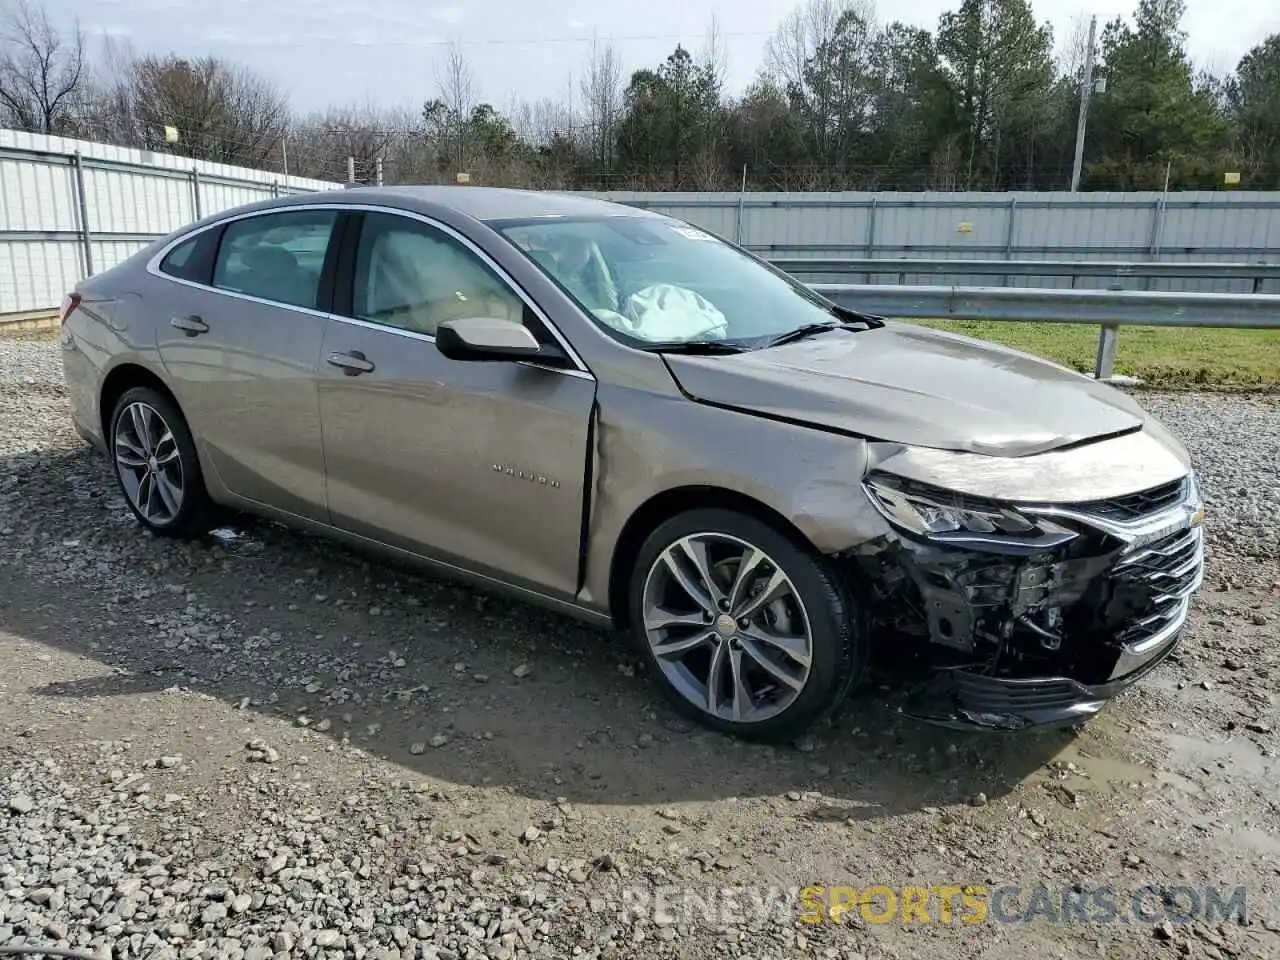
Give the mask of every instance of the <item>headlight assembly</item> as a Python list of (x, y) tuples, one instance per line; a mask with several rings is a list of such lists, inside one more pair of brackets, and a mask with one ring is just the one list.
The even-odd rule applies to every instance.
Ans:
[(1032, 518), (1007, 505), (977, 499), (882, 473), (873, 473), (864, 480), (864, 486), (873, 504), (895, 528), (910, 535), (937, 543), (1002, 553), (1033, 553), (1054, 547), (1074, 539), (1078, 533), (1041, 517)]

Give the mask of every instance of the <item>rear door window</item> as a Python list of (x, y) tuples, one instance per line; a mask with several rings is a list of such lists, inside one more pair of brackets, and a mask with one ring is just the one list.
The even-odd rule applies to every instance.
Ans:
[(292, 306), (316, 309), (326, 252), (339, 214), (337, 210), (300, 210), (266, 214), (234, 221), (226, 226), (218, 252), (212, 284), (218, 288)]

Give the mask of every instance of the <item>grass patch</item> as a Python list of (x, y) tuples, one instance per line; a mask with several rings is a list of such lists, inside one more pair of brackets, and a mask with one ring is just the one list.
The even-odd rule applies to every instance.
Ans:
[[(1140, 378), (1149, 386), (1280, 390), (1280, 330), (1256, 330), (1123, 326), (1119, 328), (1115, 372)], [(924, 320), (911, 322), (995, 342), (1053, 360), (1083, 372), (1093, 372), (1099, 333), (1098, 326), (1079, 324), (953, 320)]]
[(4, 330), (3, 326), (0, 326), (0, 339), (18, 341), (55, 342), (58, 337), (58, 329), (54, 327), (44, 329)]

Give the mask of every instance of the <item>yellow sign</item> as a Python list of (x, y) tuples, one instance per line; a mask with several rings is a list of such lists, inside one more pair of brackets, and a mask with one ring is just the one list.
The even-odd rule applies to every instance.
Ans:
[(1181, 925), (1197, 920), (1213, 925), (1218, 917), (1245, 916), (1247, 889), (1242, 886), (1230, 891), (1213, 886), (1197, 889), (1185, 886), (1165, 890), (1148, 884), (1126, 894), (1109, 885), (1095, 888), (1005, 885), (997, 886), (951, 884), (924, 886), (809, 886), (799, 890), (799, 921), (806, 924), (841, 923), (847, 917), (872, 925), (926, 923), (976, 925), (995, 921), (1001, 924), (1038, 922), (1152, 924), (1163, 921)]
[(908, 886), (897, 889), (882, 885), (872, 885), (860, 891), (853, 886), (807, 887), (800, 892), (800, 921), (807, 924), (817, 924), (826, 921), (839, 923), (846, 913), (859, 913), (864, 922), (877, 925), (889, 923), (900, 917), (903, 922), (933, 922), (929, 909), (931, 901), (938, 902), (940, 922), (951, 923), (958, 919), (963, 923), (972, 924), (985, 923), (989, 918), (988, 887), (974, 885)]
[(1239, 185), (1241, 178), (1241, 174), (1238, 172), (1224, 172), (1224, 184), (1229, 185)]
[(957, 232), (963, 234), (969, 234), (973, 232), (973, 227), (970, 221), (961, 221), (957, 227)]
[(179, 132), (177, 128), (173, 126), (165, 125), (163, 129), (164, 131), (164, 139), (166, 143), (177, 143), (179, 140)]
[(457, 183), (465, 184), (470, 182), (471, 178), (470, 174), (467, 172), (458, 172), (456, 176)]

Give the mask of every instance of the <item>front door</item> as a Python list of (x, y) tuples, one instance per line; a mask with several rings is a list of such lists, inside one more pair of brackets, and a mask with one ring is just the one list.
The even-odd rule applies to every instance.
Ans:
[(346, 530), (483, 573), (496, 574), (550, 594), (572, 597), (577, 590), (589, 426), (596, 384), (588, 373), (503, 361), (451, 361), (436, 351), (433, 332), (441, 321), (467, 316), (495, 316), (523, 320), (540, 338), (548, 334), (529, 307), (488, 260), (450, 231), (407, 215), (364, 213), (355, 246), (349, 291), (342, 277), (323, 345), (319, 395), (327, 473), (328, 502), (332, 523)]
[(323, 457), (316, 385), (321, 346), (328, 317), (321, 300), (321, 275), (339, 214), (331, 208), (264, 213), (231, 221), (218, 235), (210, 230), (174, 248), (159, 265), (162, 275), (147, 298), (162, 314), (157, 348), (176, 396), (220, 480), (235, 495), (310, 519), (326, 521)]

